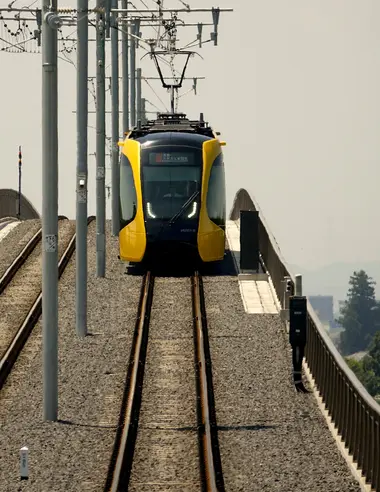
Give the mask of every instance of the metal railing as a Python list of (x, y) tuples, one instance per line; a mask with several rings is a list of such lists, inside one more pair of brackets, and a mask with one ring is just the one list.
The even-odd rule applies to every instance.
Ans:
[[(308, 301), (307, 344), (305, 350), (305, 358), (317, 388), (339, 434), (368, 483), (375, 491), (380, 491), (380, 407), (363, 386), (348, 366), (332, 342)], [(239, 220), (241, 210), (258, 210), (259, 214), (259, 236), (260, 252), (270, 275), (282, 307), (284, 300), (284, 277), (288, 276), (294, 281), (294, 277), (288, 270), (282, 257), (276, 242), (270, 232), (258, 208), (246, 190), (241, 188), (236, 194), (230, 215), (230, 220)]]

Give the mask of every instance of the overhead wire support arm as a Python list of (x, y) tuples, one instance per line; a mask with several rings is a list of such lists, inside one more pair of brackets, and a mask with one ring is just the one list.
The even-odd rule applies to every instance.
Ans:
[[(200, 8), (188, 9), (183, 8), (181, 9), (162, 9), (161, 12), (164, 13), (208, 13), (217, 10), (220, 12), (232, 12), (235, 11), (231, 8), (224, 8), (218, 9), (212, 8), (204, 9)], [(157, 13), (157, 10), (127, 9), (113, 9), (110, 11), (114, 12), (131, 14), (142, 13)]]
[(27, 22), (35, 22), (37, 18), (33, 17), (21, 17), (21, 16), (16, 18), (12, 17), (7, 17), (1, 16), (1, 21), (8, 21)]
[[(146, 26), (151, 27), (162, 27), (162, 24), (158, 23), (154, 23), (143, 16), (138, 18), (142, 21), (141, 22), (140, 26), (142, 27)], [(187, 23), (181, 19), (177, 19), (178, 24), (177, 27), (196, 27), (200, 24), (198, 23)], [(131, 18), (123, 16), (117, 18), (117, 23), (131, 23)], [(203, 23), (200, 25), (210, 27), (215, 25), (212, 23)], [(170, 19), (165, 19), (164, 22), (169, 22)]]
[[(197, 76), (195, 77), (183, 77), (183, 80), (204, 80), (207, 78), (203, 76)], [(159, 77), (146, 76), (142, 76), (142, 79), (145, 80), (161, 80), (161, 78)], [(89, 76), (87, 80), (91, 81), (96, 79), (96, 76)], [(164, 77), (167, 79), (178, 79), (172, 76)], [(113, 77), (107, 76), (106, 79), (110, 79)], [(124, 78), (120, 76), (118, 78), (121, 80)]]
[[(165, 13), (170, 13), (173, 17), (173, 13), (176, 17), (179, 13), (212, 13), (213, 24), (214, 30), (211, 34), (211, 38), (210, 41), (213, 41), (215, 47), (218, 45), (218, 29), (220, 13), (225, 12), (233, 12), (232, 8), (200, 8), (196, 8), (192, 9), (190, 8), (170, 9), (159, 9), (160, 15), (161, 17)], [(148, 10), (136, 9), (132, 10), (127, 8), (128, 9), (120, 9), (112, 10), (112, 12), (119, 13), (127, 15), (130, 13), (137, 14), (152, 14), (152, 18), (149, 20), (153, 20), (154, 14), (158, 11), (147, 9)], [(197, 43), (199, 43), (199, 47), (201, 48), (203, 43), (202, 38), (202, 29), (204, 24), (200, 23), (196, 24), (198, 28)], [(119, 21), (123, 22), (124, 17), (118, 17), (118, 23)], [(178, 19), (176, 18), (175, 21), (175, 28), (177, 28)], [(139, 17), (140, 21), (145, 17), (141, 16)], [(162, 20), (163, 24), (166, 23)]]
[[(20, 12), (35, 13), (39, 10), (41, 10), (42, 9), (38, 9), (24, 8), (2, 8), (0, 6), (0, 12)], [(12, 20), (16, 20), (18, 19), (14, 19)]]

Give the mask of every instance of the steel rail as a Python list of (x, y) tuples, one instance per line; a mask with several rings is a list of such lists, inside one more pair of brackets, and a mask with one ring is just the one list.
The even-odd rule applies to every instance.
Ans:
[[(18, 256), (14, 260), (8, 268), (0, 279), (0, 296), (14, 277), (17, 272), (25, 262), (30, 255), (34, 250), (39, 242), (41, 241), (42, 235), (42, 228), (40, 228), (29, 241)], [(57, 220), (69, 220), (64, 216), (59, 216)]]
[(105, 490), (112, 492), (127, 491), (131, 471), (135, 445), (141, 401), (144, 372), (149, 328), (150, 314), (153, 296), (154, 278), (150, 272), (147, 272), (144, 278), (141, 293), (132, 347), (130, 357), (127, 378), (127, 382), (123, 398), (122, 407), (119, 424), (119, 431), (116, 437), (114, 449), (110, 467), (106, 483)]
[(200, 464), (203, 483), (203, 489), (208, 492), (225, 492), (218, 441), (212, 379), (211, 360), (209, 349), (207, 323), (202, 279), (197, 271), (192, 278), (192, 293), (195, 351), (195, 356), (197, 371), (198, 410), (200, 449)]
[[(10, 344), (0, 359), (0, 390), (2, 389), (13, 366), (25, 344), (31, 332), (38, 321), (42, 313), (42, 291), (41, 291)], [(66, 249), (59, 260), (58, 267), (58, 278), (60, 278), (68, 263), (75, 249), (76, 234), (74, 233)], [(95, 220), (95, 216), (90, 216), (87, 221), (88, 225)], [(41, 230), (33, 237), (36, 238), (37, 234), (41, 234)], [(61, 217), (60, 220), (67, 218), (65, 217)]]

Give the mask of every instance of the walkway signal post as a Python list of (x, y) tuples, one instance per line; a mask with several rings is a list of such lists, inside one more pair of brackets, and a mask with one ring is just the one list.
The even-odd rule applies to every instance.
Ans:
[(42, 264), (42, 313), (43, 337), (43, 420), (56, 421), (58, 412), (58, 104), (57, 75), (57, 31), (61, 26), (62, 22), (56, 13), (57, 1), (53, 0), (50, 8), (50, 0), (43, 0), (42, 9), (42, 109), (42, 235), (43, 241)]
[(19, 183), (18, 186), (18, 205), (17, 216), (20, 221), (21, 215), (21, 185), (22, 165), (22, 155), (21, 146), (19, 146), (19, 150), (18, 159), (19, 157), (18, 164)]
[(304, 352), (307, 340), (307, 300), (305, 296), (299, 295), (289, 297), (289, 342), (292, 348), (293, 376), (294, 385), (297, 391), (306, 393), (308, 392), (303, 384), (302, 377), (302, 363), (304, 355)]

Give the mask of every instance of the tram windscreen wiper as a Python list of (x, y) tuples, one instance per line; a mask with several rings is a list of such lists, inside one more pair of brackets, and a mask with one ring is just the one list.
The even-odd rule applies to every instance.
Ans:
[(200, 190), (198, 190), (194, 192), (189, 198), (182, 206), (178, 212), (168, 221), (169, 224), (173, 224), (181, 215), (200, 193)]

